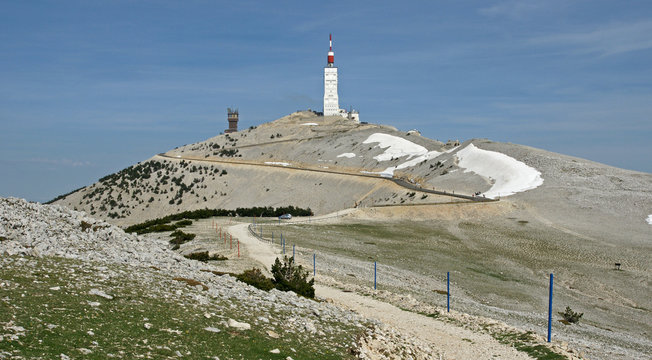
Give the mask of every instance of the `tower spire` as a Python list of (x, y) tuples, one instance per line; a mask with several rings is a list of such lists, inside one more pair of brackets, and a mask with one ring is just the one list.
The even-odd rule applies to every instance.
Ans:
[(332, 49), (332, 34), (329, 34), (329, 43), (328, 62), (328, 66), (331, 67), (333, 66), (334, 62), (334, 53)]

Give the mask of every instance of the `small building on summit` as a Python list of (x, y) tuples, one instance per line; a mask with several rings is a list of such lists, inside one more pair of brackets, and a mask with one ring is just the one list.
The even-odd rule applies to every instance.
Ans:
[(238, 130), (238, 124), (239, 116), (238, 109), (227, 108), (228, 114), (228, 120), (229, 128), (225, 130), (224, 129), (224, 133), (230, 133), (237, 132)]

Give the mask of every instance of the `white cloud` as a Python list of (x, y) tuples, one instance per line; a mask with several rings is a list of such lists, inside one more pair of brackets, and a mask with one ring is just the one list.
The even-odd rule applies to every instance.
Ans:
[(81, 167), (90, 166), (94, 165), (91, 162), (87, 161), (74, 160), (66, 158), (57, 159), (39, 158), (31, 158), (27, 160), (28, 162), (48, 164), (61, 166), (72, 167)]
[[(500, 110), (503, 117), (516, 120), (520, 129), (556, 130), (561, 131), (628, 131), (639, 132), (652, 130), (652, 122), (650, 122), (650, 115), (652, 108), (649, 99), (652, 94), (590, 94), (583, 99), (564, 101), (550, 101), (511, 103), (494, 103), (494, 107)], [(505, 124), (514, 125), (511, 121), (506, 121)]]
[(558, 45), (571, 47), (575, 52), (582, 53), (594, 53), (602, 56), (606, 56), (648, 49), (652, 48), (652, 37), (648, 34), (652, 34), (652, 20), (647, 20), (633, 23), (626, 23), (615, 24), (587, 31), (562, 33), (555, 34), (537, 37), (530, 40), (530, 43), (538, 45)]
[(480, 9), (479, 13), (490, 16), (505, 16), (514, 19), (518, 19), (537, 11), (547, 5), (547, 2), (537, 1), (529, 1), (518, 0), (514, 1), (507, 1), (495, 4), (489, 7)]

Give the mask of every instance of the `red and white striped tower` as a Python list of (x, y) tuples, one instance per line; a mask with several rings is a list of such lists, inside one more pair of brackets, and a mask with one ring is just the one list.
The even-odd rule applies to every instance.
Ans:
[(338, 80), (337, 67), (334, 66), (334, 53), (332, 49), (332, 35), (329, 34), (329, 44), (328, 61), (327, 65), (324, 69), (324, 106), (323, 108), (324, 116), (337, 115), (339, 114), (338, 88)]
[(333, 67), (334, 61), (334, 53), (332, 49), (332, 34), (329, 34), (329, 44), (328, 61), (328, 65), (329, 67)]

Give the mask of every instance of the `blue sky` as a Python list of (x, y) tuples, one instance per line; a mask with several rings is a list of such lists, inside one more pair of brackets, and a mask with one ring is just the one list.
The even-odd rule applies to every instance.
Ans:
[(359, 108), (363, 121), (393, 125), (402, 130), (417, 129), (425, 136), (439, 140), (481, 138), (522, 144), (638, 171), (652, 172), (652, 3), (648, 1), (320, 1), (4, 1), (0, 2), (0, 156), (0, 195), (43, 201), (95, 181), (100, 177), (180, 145), (204, 140), (226, 129), (226, 106), (239, 107), (242, 128), (270, 121), (300, 109), (321, 109), (323, 91), (322, 76), (328, 48), (328, 34), (333, 32), (335, 59), (340, 75), (340, 106)]

